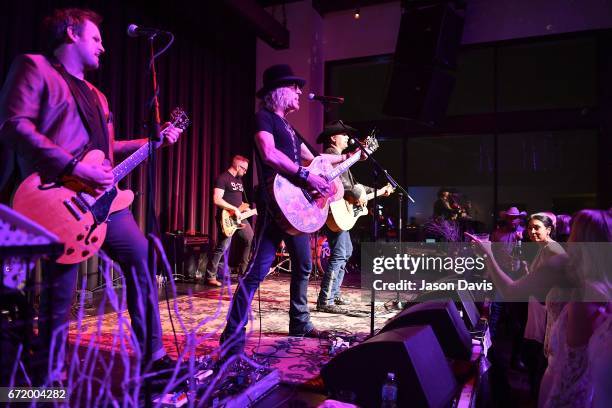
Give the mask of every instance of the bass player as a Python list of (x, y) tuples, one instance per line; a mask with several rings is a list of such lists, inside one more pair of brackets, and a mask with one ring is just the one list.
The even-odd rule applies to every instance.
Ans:
[[(218, 267), (221, 258), (231, 244), (233, 237), (239, 239), (240, 262), (238, 266), (238, 271), (240, 276), (244, 275), (249, 256), (253, 233), (251, 225), (246, 221), (242, 219), (242, 212), (250, 206), (243, 202), (244, 190), (242, 178), (248, 170), (249, 160), (241, 155), (235, 155), (229, 168), (217, 177), (214, 185), (213, 196), (213, 202), (217, 209), (217, 243), (212, 252), (210, 258), (209, 267), (206, 272), (206, 283), (210, 286), (223, 286), (217, 279)], [(226, 210), (241, 223), (240, 228), (231, 236), (226, 236), (221, 226), (222, 210)]]

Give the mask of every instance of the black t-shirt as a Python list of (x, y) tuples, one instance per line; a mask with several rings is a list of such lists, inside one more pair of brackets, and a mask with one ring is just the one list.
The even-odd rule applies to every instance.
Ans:
[[(242, 179), (241, 177), (236, 177), (231, 174), (227, 171), (226, 171), (219, 175), (215, 182), (214, 187), (224, 190), (223, 200), (236, 207), (239, 207), (242, 202), (243, 193), (244, 189)], [(221, 209), (219, 207), (217, 213), (220, 213)]]
[[(272, 134), (274, 138), (275, 147), (289, 157), (295, 163), (299, 165), (300, 161), (301, 140), (298, 137), (294, 128), (285, 120), (276, 114), (264, 108), (263, 108), (256, 113), (255, 120), (255, 132), (264, 131)], [(272, 168), (264, 163), (260, 156), (259, 150), (256, 149), (259, 166), (261, 171), (260, 176), (263, 176), (264, 181), (276, 173)]]
[(64, 67), (53, 58), (51, 62), (66, 81), (77, 104), (81, 118), (88, 131), (90, 138), (89, 148), (102, 150), (108, 159), (109, 156), (109, 139), (106, 120), (105, 121), (103, 110), (98, 97), (90, 88), (85, 81), (79, 79), (68, 73)]

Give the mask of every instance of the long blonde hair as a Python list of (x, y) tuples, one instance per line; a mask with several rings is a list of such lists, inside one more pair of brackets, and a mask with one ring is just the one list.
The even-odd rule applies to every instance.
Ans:
[(264, 107), (274, 112), (280, 109), (284, 112), (286, 112), (289, 105), (290, 99), (292, 94), (291, 86), (280, 87), (273, 90), (267, 93), (264, 97), (261, 103)]
[(570, 255), (572, 270), (581, 285), (584, 297), (595, 297), (595, 299), (583, 299), (594, 301), (610, 301), (612, 297), (612, 249), (610, 244), (612, 240), (612, 211), (608, 210), (585, 209), (576, 213), (572, 221), (570, 235), (568, 239), (568, 254)]

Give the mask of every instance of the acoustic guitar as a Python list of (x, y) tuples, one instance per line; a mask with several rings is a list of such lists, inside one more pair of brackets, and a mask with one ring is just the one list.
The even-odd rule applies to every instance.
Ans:
[[(365, 203), (362, 205), (354, 204), (344, 199), (336, 201), (330, 203), (330, 212), (326, 224), (331, 231), (338, 232), (342, 230), (347, 231), (353, 228), (358, 218), (368, 213), (367, 204), (374, 196), (374, 191), (365, 196)], [(377, 197), (382, 196), (388, 192), (390, 195), (394, 190), (389, 183), (376, 192)]]
[[(279, 174), (275, 176), (271, 188), (275, 203), (274, 213), (276, 221), (281, 228), (290, 235), (296, 235), (300, 233), (312, 233), (320, 229), (327, 220), (329, 208), (329, 202), (341, 199), (344, 192), (340, 181), (338, 177), (360, 159), (362, 152), (360, 150), (349, 158), (335, 167), (326, 159), (322, 156), (316, 156), (307, 168), (311, 174), (319, 175), (329, 181), (332, 187), (327, 195), (315, 196), (304, 188), (295, 185), (285, 177)], [(378, 147), (378, 141), (372, 136), (368, 136), (363, 143), (368, 154), (373, 153)]]
[[(16, 191), (13, 202), (13, 208), (58, 236), (60, 241), (64, 243), (64, 253), (57, 259), (57, 263), (72, 264), (81, 262), (91, 257), (101, 248), (106, 236), (107, 226), (106, 222), (110, 214), (126, 208), (133, 202), (134, 194), (131, 190), (119, 190), (117, 183), (148, 157), (151, 150), (160, 147), (163, 142), (147, 142), (112, 170), (115, 183), (111, 188), (100, 194), (95, 194), (92, 189), (74, 177), (66, 177), (60, 181), (44, 184), (39, 173), (33, 173), (22, 182)], [(186, 113), (177, 107), (171, 114), (171, 126), (185, 130), (190, 121)], [(83, 156), (82, 162), (90, 164), (103, 164), (106, 155), (100, 150), (91, 150)]]

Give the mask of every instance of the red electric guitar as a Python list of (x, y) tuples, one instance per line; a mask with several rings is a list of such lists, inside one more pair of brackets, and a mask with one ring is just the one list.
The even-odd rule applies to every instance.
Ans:
[[(162, 142), (148, 142), (113, 169), (115, 184), (112, 188), (97, 196), (93, 195), (90, 188), (80, 181), (72, 177), (67, 177), (60, 182), (44, 185), (38, 173), (33, 173), (22, 182), (16, 191), (13, 202), (14, 209), (38, 223), (58, 236), (65, 245), (64, 253), (56, 260), (60, 264), (74, 264), (83, 261), (94, 255), (101, 247), (105, 239), (107, 227), (106, 221), (111, 213), (127, 208), (133, 202), (134, 194), (131, 190), (119, 190), (117, 183), (149, 156), (150, 144), (155, 149), (161, 146)], [(171, 113), (171, 126), (184, 129), (189, 125), (190, 121), (185, 112), (178, 108)], [(102, 164), (106, 158), (101, 150), (91, 150), (83, 157), (82, 162), (93, 164)]]

